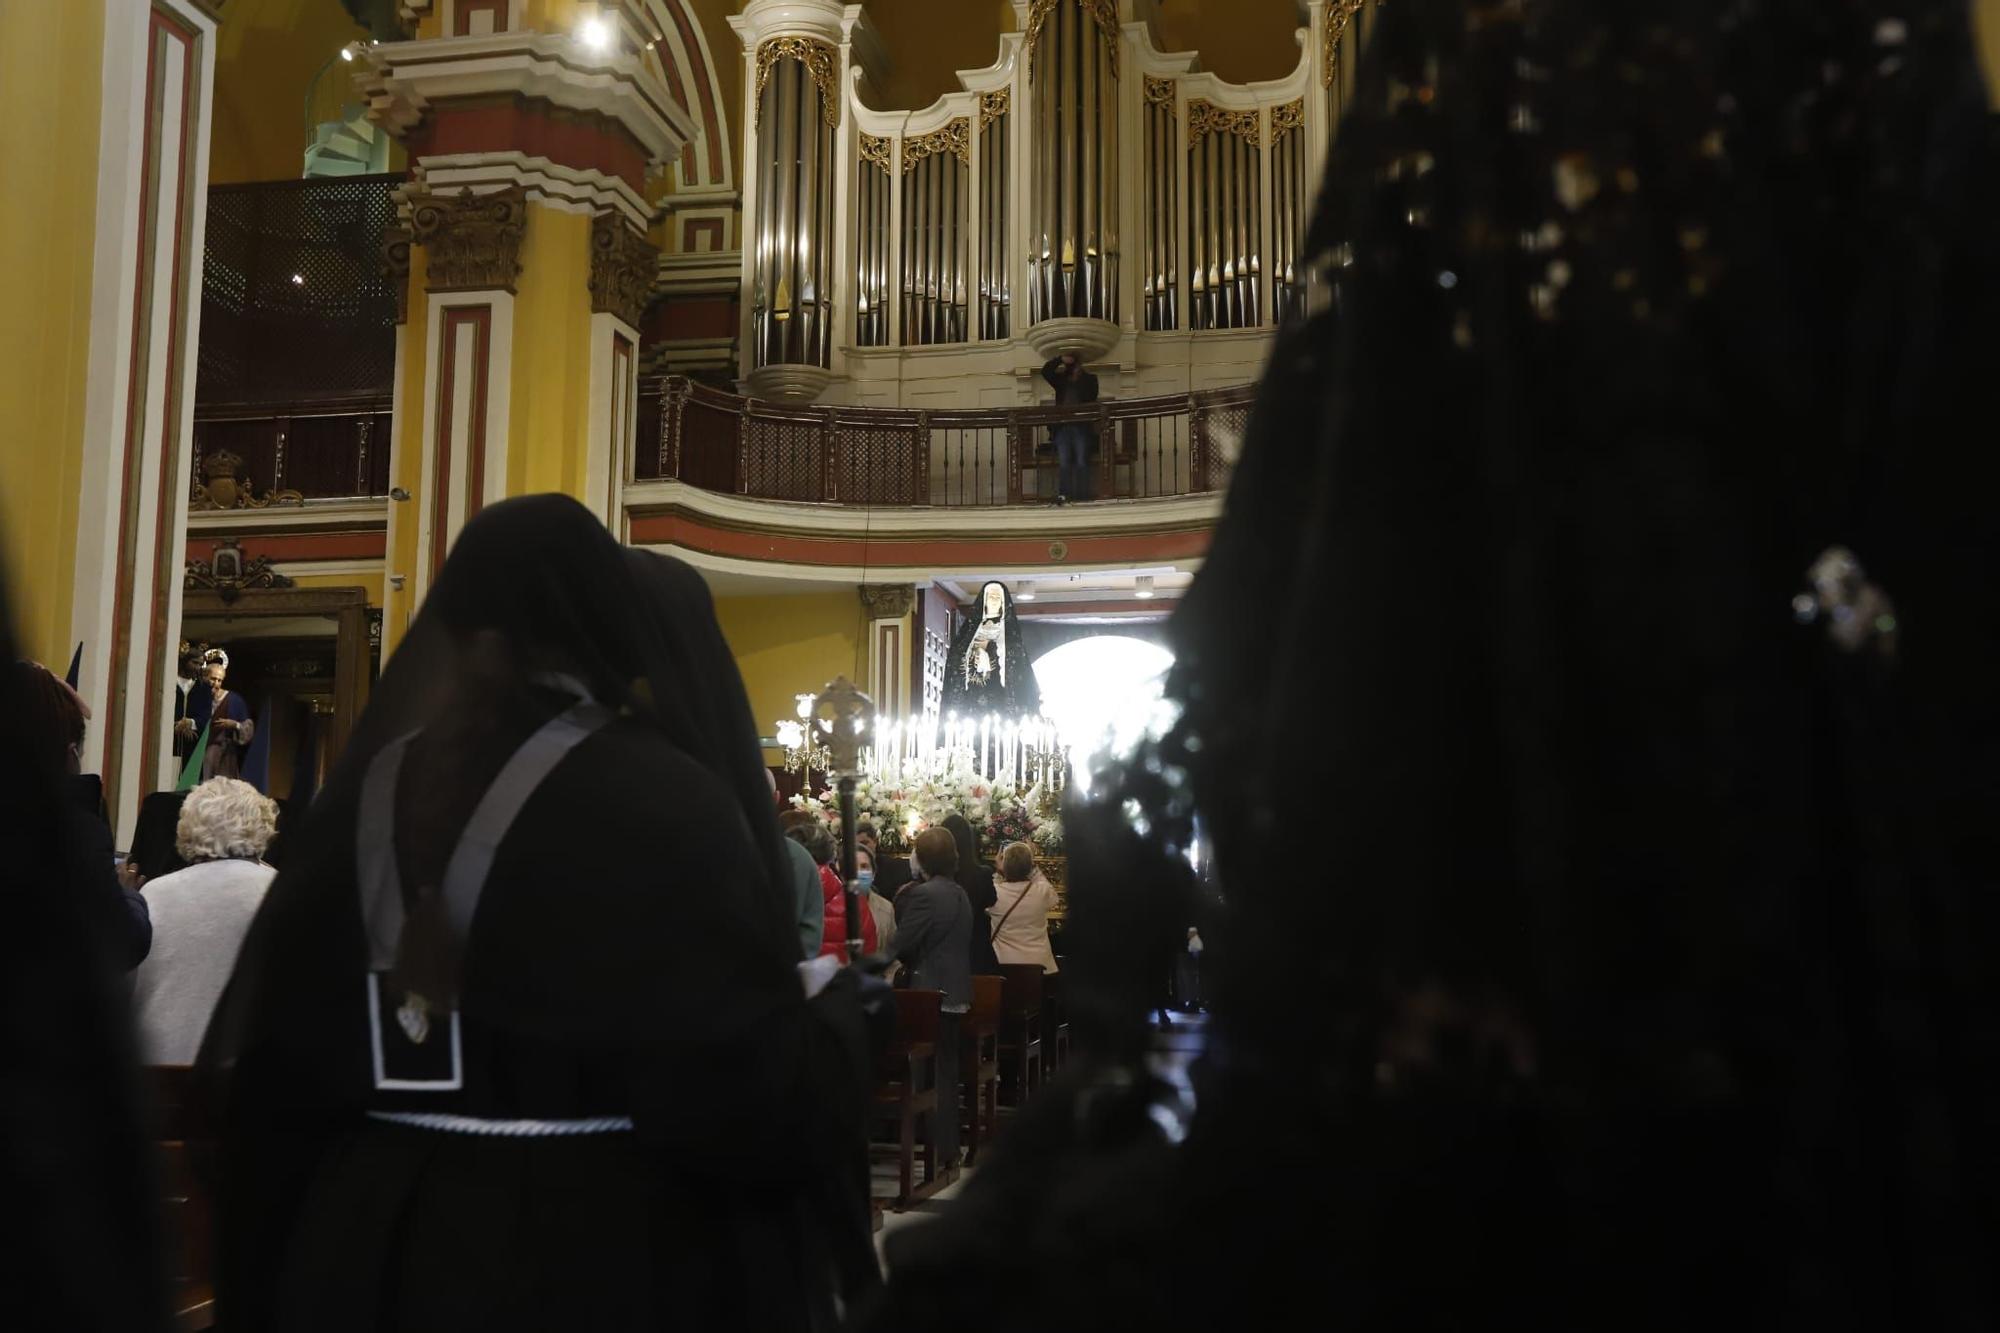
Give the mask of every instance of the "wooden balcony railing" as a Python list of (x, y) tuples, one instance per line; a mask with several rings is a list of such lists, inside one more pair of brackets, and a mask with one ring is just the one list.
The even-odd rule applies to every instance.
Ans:
[(787, 404), (744, 398), (670, 375), (643, 386), (635, 480), (674, 479), (703, 489), (771, 499), (881, 506), (974, 506), (1054, 499), (1057, 463), (1050, 436), (1057, 426), (1081, 422), (1096, 432), (1093, 493), (1097, 499), (1156, 498), (1203, 493), (1227, 486), (1227, 463), (1217, 441), (1242, 438), (1255, 386), (1095, 403), (1089, 406), (935, 410)]
[(294, 405), (257, 405), (220, 408), (197, 406), (194, 425), (195, 452), (190, 502), (200, 505), (211, 463), (219, 453), (233, 456), (232, 472), (243, 484), (244, 506), (255, 507), (272, 494), (288, 492), (307, 500), (387, 496), (390, 488), (391, 402), (385, 397), (372, 397)]

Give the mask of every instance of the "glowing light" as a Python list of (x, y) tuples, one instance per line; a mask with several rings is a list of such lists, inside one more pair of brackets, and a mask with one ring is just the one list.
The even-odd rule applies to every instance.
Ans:
[(296, 286), (302, 286), (306, 283), (302, 274), (294, 273), (291, 278), (292, 284)]
[(610, 48), (612, 40), (611, 26), (603, 18), (593, 16), (585, 19), (578, 27), (578, 40), (587, 48), (594, 51), (603, 52)]
[(339, 53), (341, 59), (346, 62), (352, 62), (355, 58), (353, 49), (350, 47), (343, 47)]
[(1043, 697), (1043, 712), (1066, 743), (1072, 746), (1072, 776), (1079, 793), (1089, 792), (1089, 757), (1103, 749), (1122, 754), (1148, 735), (1160, 735), (1173, 724), (1175, 710), (1164, 698), (1165, 677), (1174, 660), (1170, 652), (1156, 643), (1120, 635), (1099, 635), (1069, 642), (1040, 657), (1032, 666)]
[(1155, 595), (1154, 577), (1150, 575), (1140, 575), (1135, 580), (1135, 596), (1140, 599), (1152, 599)]

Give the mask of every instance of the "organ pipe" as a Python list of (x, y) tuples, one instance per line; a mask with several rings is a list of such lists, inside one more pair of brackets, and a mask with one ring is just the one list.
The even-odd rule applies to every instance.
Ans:
[(905, 140), (902, 157), (903, 223), (902, 240), (906, 260), (902, 276), (903, 340), (908, 346), (963, 341), (967, 336), (968, 249), (973, 239), (967, 214), (970, 177), (970, 121), (960, 117), (937, 131)]
[(1030, 128), (1037, 163), (1032, 187), (1036, 221), (1030, 264), (1035, 281), (1030, 314), (1033, 322), (1064, 316), (1117, 320), (1118, 28), (1111, 0), (1033, 0), (1029, 25), (1029, 82), (1034, 114)]
[(1004, 89), (981, 94), (979, 139), (980, 179), (976, 282), (972, 285), (978, 305), (974, 320), (979, 339), (1004, 339), (1010, 336), (1009, 304), (1010, 300), (1009, 247), (1010, 148), (1011, 92)]
[(1260, 287), (1266, 270), (1263, 189), (1263, 112), (1259, 109), (1227, 110), (1201, 99), (1188, 103), (1188, 160), (1192, 201), (1187, 224), (1193, 271), (1191, 328), (1253, 328), (1264, 321), (1265, 301)]
[(828, 366), (831, 349), (831, 271), (833, 131), (840, 107), (832, 98), (838, 58), (831, 45), (811, 38), (785, 37), (767, 40), (757, 51), (757, 132), (759, 136), (758, 208), (753, 223), (752, 320), (754, 364), (759, 367), (785, 364)]

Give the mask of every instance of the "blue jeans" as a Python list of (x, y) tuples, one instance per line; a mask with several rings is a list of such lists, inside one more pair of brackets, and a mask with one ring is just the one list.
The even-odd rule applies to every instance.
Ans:
[(1053, 434), (1058, 458), (1058, 493), (1072, 500), (1090, 500), (1091, 494), (1090, 458), (1091, 432), (1085, 427), (1063, 426)]

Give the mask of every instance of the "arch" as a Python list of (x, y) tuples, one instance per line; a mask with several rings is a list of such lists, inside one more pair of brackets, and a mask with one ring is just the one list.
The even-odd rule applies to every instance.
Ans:
[(645, 0), (646, 13), (660, 36), (652, 49), (669, 90), (689, 111), (698, 126), (698, 136), (685, 147), (677, 165), (679, 184), (684, 188), (734, 188), (734, 144), (729, 132), (727, 108), (716, 73), (717, 69), (703, 29), (688, 0)]

